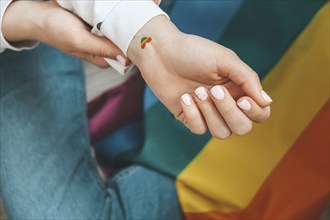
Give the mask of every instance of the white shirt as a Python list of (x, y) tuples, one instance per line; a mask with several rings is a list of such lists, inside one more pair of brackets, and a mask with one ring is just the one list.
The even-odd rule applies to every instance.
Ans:
[[(127, 55), (127, 50), (132, 40), (138, 31), (149, 21), (153, 18), (159, 15), (167, 15), (151, 0), (90, 0), (86, 1), (68, 0), (57, 0), (60, 5), (64, 8), (75, 13), (90, 25), (94, 27), (93, 29), (108, 38), (113, 42)], [(36, 42), (20, 42), (19, 44), (11, 45), (5, 40), (1, 30), (0, 35), (0, 52), (2, 52), (6, 49), (10, 49), (18, 51), (33, 48), (36, 44)], [(1, 9), (0, 31), (1, 29), (2, 19), (6, 9), (12, 0), (0, 0), (1, 4)]]

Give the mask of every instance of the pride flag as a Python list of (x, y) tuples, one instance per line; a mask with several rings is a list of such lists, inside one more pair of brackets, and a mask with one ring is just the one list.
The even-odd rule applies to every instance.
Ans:
[[(160, 103), (147, 90), (144, 118), (144, 140), (139, 148), (127, 149), (120, 153), (119, 159), (144, 165), (170, 176), (175, 180), (179, 198), (186, 219), (318, 219), (329, 197), (330, 187), (329, 172), (329, 35), (329, 2), (325, 1), (210, 1), (209, 4), (219, 4), (231, 8), (222, 15), (216, 12), (216, 7), (209, 7), (209, 16), (202, 17), (197, 13), (191, 13), (185, 22), (183, 14), (177, 25), (196, 20), (194, 27), (211, 25), (207, 19), (213, 24), (213, 29), (207, 28), (198, 33), (214, 40), (218, 36), (219, 43), (232, 49), (261, 76), (263, 86), (273, 99), (271, 118), (266, 123), (255, 125), (251, 133), (243, 137), (234, 136), (224, 141), (214, 139), (209, 134), (198, 136), (191, 133), (172, 116), (164, 106)], [(174, 14), (185, 1), (179, 1), (170, 8)], [(196, 1), (187, 1), (185, 7), (202, 2), (206, 8), (208, 2)], [(217, 21), (222, 22), (221, 28), (217, 29)], [(177, 13), (170, 17), (176, 22)]]

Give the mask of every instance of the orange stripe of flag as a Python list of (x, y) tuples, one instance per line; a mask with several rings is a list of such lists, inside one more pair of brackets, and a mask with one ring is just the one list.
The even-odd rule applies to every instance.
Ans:
[(328, 101), (302, 134), (280, 163), (262, 186), (252, 201), (247, 208), (239, 212), (226, 214), (217, 211), (213, 211), (202, 213), (185, 213), (186, 218), (191, 220), (208, 219), (301, 219), (318, 219), (330, 194), (329, 184), (330, 180), (329, 174), (330, 170), (329, 165), (330, 161), (329, 142), (329, 101)]

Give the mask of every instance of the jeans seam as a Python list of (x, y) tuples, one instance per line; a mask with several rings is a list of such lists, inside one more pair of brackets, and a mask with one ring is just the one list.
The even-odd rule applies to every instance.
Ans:
[(118, 182), (122, 179), (129, 175), (130, 175), (135, 172), (139, 169), (139, 166), (135, 165), (133, 165), (129, 167), (124, 169), (125, 170), (121, 171), (115, 175), (109, 180), (111, 186), (112, 181), (113, 182)]
[[(80, 85), (77, 90), (77, 104), (78, 106), (82, 106), (82, 110), (80, 118), (82, 120), (80, 120), (82, 124), (82, 128), (85, 134), (83, 135), (82, 136), (80, 141), (82, 145), (86, 147), (85, 156), (89, 170), (90, 170), (91, 174), (94, 178), (93, 178), (95, 186), (104, 194), (102, 205), (99, 209), (99, 212), (95, 212), (100, 214), (97, 218), (98, 219), (103, 219), (102, 216), (103, 215), (107, 205), (109, 201), (107, 196), (109, 195), (106, 189), (106, 182), (102, 180), (100, 176), (98, 174), (96, 161), (92, 156), (89, 147), (90, 143), (89, 138), (88, 118), (87, 114), (86, 99), (85, 87), (83, 86), (85, 82), (85, 80), (84, 76), (80, 77), (79, 76)], [(81, 70), (81, 73), (83, 73), (83, 70)]]
[[(88, 163), (88, 166), (90, 171), (94, 177), (94, 181), (101, 191), (104, 192), (105, 187), (105, 183), (98, 174), (97, 169), (97, 165), (90, 152), (89, 145), (89, 134), (88, 129), (89, 131), (88, 124), (88, 120), (86, 104), (86, 96), (84, 86), (83, 86), (85, 82), (83, 75), (82, 77), (79, 77), (79, 85), (80, 85), (77, 90), (77, 97), (79, 97), (75, 100), (77, 101), (77, 106), (81, 106), (82, 108), (81, 116), (79, 121), (81, 122), (82, 130), (83, 130), (85, 134), (81, 137), (80, 141), (82, 145), (86, 147), (86, 149), (85, 156)], [(81, 70), (81, 73), (83, 73), (83, 70)]]

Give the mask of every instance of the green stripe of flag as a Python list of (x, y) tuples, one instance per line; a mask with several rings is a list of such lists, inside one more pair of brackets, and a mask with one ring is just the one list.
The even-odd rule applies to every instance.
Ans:
[[(153, 105), (146, 113), (145, 118), (146, 138), (143, 150), (132, 160), (138, 164), (142, 164), (162, 172), (175, 178), (191, 160), (203, 147), (208, 140), (212, 137), (208, 134), (200, 136), (192, 134), (189, 130), (176, 120), (168, 110), (160, 103)], [(123, 157), (129, 160), (138, 152), (130, 151), (123, 155)]]
[(219, 43), (233, 50), (239, 55), (241, 59), (247, 63), (263, 78), (277, 62), (311, 20), (317, 12), (326, 2), (326, 0), (288, 0), (262, 1), (250, 0), (244, 2), (241, 7), (228, 25), (226, 30), (219, 40)]

